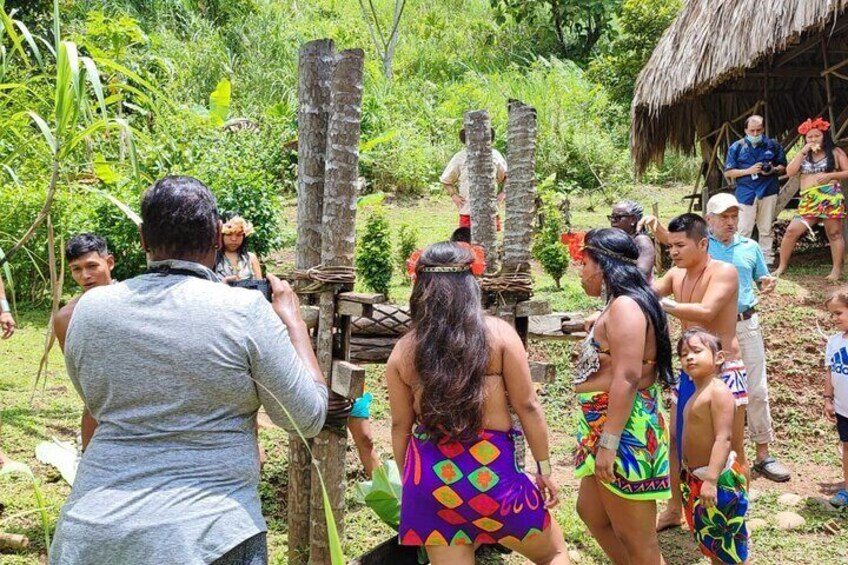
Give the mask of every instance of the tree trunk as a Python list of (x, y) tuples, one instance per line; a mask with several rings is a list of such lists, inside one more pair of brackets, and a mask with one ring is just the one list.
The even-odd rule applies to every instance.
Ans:
[(508, 154), (509, 172), (506, 183), (506, 205), (504, 235), (504, 270), (510, 272), (529, 272), (530, 266), (532, 239), (532, 226), (535, 215), (535, 167), (536, 117), (535, 109), (518, 101), (512, 101), (509, 106), (508, 123)]
[(330, 100), (330, 82), (335, 53), (333, 41), (326, 39), (304, 43), (299, 54), (298, 166), (297, 195), (298, 207), (296, 269), (306, 269), (319, 265), (321, 258), (321, 229), (325, 175), (325, 158), (327, 147), (327, 131)]
[[(355, 222), (363, 81), (364, 53), (360, 48), (339, 52), (332, 75), (330, 116), (328, 125), (323, 216), (324, 229), (321, 250), (322, 263), (327, 266), (353, 267), (355, 243)], [(323, 430), (313, 442), (314, 455), (324, 479), (332, 512), (341, 538), (344, 536), (344, 470), (347, 436)], [(310, 548), (310, 564), (323, 565), (330, 562), (328, 535), (324, 514), (324, 505), (317, 472), (313, 473), (311, 495)], [(332, 357), (333, 316), (324, 313), (336, 309), (334, 292), (321, 292), (319, 308), (318, 359), (329, 382), (331, 377)]]
[(471, 217), (471, 238), (474, 243), (484, 247), (487, 273), (495, 273), (498, 269), (496, 241), (496, 226), (495, 219), (497, 211), (495, 188), (495, 172), (492, 154), (490, 119), (486, 110), (465, 112), (464, 125), (466, 131), (467, 153), (467, 172), (470, 181)]
[[(299, 54), (298, 171), (297, 188), (298, 196), (297, 225), (296, 268), (305, 270), (319, 265), (321, 261), (321, 225), (323, 209), (324, 178), (327, 126), (330, 99), (329, 90), (334, 54), (334, 46), (332, 40), (318, 40), (303, 44)], [(289, 471), (287, 524), (288, 528), (288, 562), (292, 565), (304, 565), (308, 562), (310, 501), (312, 458), (308, 448), (296, 434), (289, 434)]]

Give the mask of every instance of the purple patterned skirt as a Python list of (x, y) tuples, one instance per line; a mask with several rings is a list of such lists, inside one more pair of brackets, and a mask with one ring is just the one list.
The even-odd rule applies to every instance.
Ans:
[(401, 545), (422, 546), (512, 543), (527, 541), (541, 534), (550, 524), (550, 517), (539, 490), (531, 479), (516, 466), (514, 438), (521, 434), (514, 430), (508, 432), (484, 430), (475, 440), (461, 443), (456, 441), (435, 443), (419, 426), (410, 438), (404, 470), (399, 535)]

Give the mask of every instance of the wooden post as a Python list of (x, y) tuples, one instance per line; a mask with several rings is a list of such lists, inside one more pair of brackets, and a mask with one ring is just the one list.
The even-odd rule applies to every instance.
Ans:
[(504, 256), (503, 267), (506, 272), (529, 272), (531, 255), (533, 220), (536, 212), (535, 201), (536, 192), (535, 179), (535, 154), (537, 125), (535, 109), (519, 101), (511, 101), (508, 110), (508, 156), (509, 172), (506, 183), (506, 205), (504, 234)]
[[(297, 269), (304, 270), (317, 266), (321, 263), (321, 225), (323, 209), (324, 178), (327, 123), (330, 99), (329, 86), (334, 54), (333, 41), (324, 39), (303, 44), (299, 53), (298, 121), (297, 240), (295, 261)], [(288, 538), (288, 563), (292, 565), (304, 565), (308, 562), (311, 473), (311, 457), (308, 448), (295, 433), (289, 435), (289, 474), (287, 512)]]
[[(321, 257), (323, 266), (353, 267), (355, 239), (355, 223), (363, 77), (364, 53), (360, 48), (339, 52), (332, 75), (330, 116), (328, 124)], [(313, 453), (324, 480), (339, 535), (343, 538), (344, 524), (344, 467), (347, 436), (323, 430), (313, 441)], [(317, 346), (318, 361), (328, 380), (332, 381), (333, 343), (336, 292), (345, 290), (341, 284), (334, 289), (326, 289), (321, 292), (319, 306), (319, 324)], [(311, 493), (310, 544), (310, 564), (323, 565), (330, 563), (328, 535), (324, 514), (324, 504), (317, 473), (313, 473)]]
[[(508, 130), (507, 134), (509, 171), (506, 184), (506, 205), (503, 247), (504, 251), (503, 272), (529, 274), (533, 229), (533, 219), (536, 213), (535, 154), (537, 125), (535, 108), (516, 100), (511, 100), (508, 106)], [(530, 292), (527, 293), (511, 293), (504, 297), (505, 305), (516, 329), (526, 346), (529, 332), (529, 317), (516, 315), (516, 304), (530, 299)]]
[(495, 172), (492, 154), (491, 126), (488, 114), (485, 110), (465, 112), (464, 117), (464, 126), (466, 133), (467, 155), (467, 168), (470, 184), (471, 214), (471, 238), (474, 243), (483, 246), (486, 260), (486, 273), (495, 273), (498, 269), (496, 241), (496, 220), (497, 210), (495, 188)]

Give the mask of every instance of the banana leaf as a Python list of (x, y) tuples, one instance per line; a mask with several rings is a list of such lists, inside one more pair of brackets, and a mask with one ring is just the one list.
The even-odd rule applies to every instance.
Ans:
[(372, 480), (361, 482), (356, 485), (356, 493), (359, 501), (371, 508), (380, 518), (385, 523), (397, 531), (399, 524), (402, 487), (400, 475), (396, 464), (392, 459), (373, 469)]

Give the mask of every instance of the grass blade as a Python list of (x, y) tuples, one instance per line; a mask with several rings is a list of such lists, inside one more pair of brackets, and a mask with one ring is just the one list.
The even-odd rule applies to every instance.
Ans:
[(44, 62), (40, 51), (32, 35), (24, 23), (18, 20), (14, 20), (14, 24), (18, 27), (22, 35), (28, 44), (40, 66), (44, 66)]
[(94, 89), (101, 111), (102, 117), (106, 118), (106, 107), (104, 99), (104, 94), (99, 72), (96, 65), (92, 59), (88, 57), (82, 57), (81, 60), (86, 71), (86, 77)]
[(27, 111), (27, 113), (36, 124), (42, 133), (44, 138), (54, 155), (58, 152), (58, 148), (56, 140), (47, 123), (36, 113), (32, 111)]
[(141, 217), (129, 207), (129, 206), (122, 202), (114, 196), (103, 190), (89, 185), (85, 185), (84, 188), (101, 196), (102, 196), (111, 202), (117, 207), (132, 221), (138, 226), (142, 223)]
[(40, 483), (32, 472), (29, 466), (17, 461), (7, 461), (0, 469), (0, 477), (15, 475), (22, 475), (29, 478), (32, 484), (35, 498), (38, 506), (37, 509), (40, 515), (46, 550), (49, 556), (50, 546), (50, 523), (46, 505), (41, 488)]
[(5, 10), (5, 5), (0, 10), (0, 20), (2, 20), (3, 28), (12, 42), (14, 49), (20, 53), (26, 67), (30, 67), (31, 63), (23, 47), (21, 37), (15, 29), (14, 21)]

